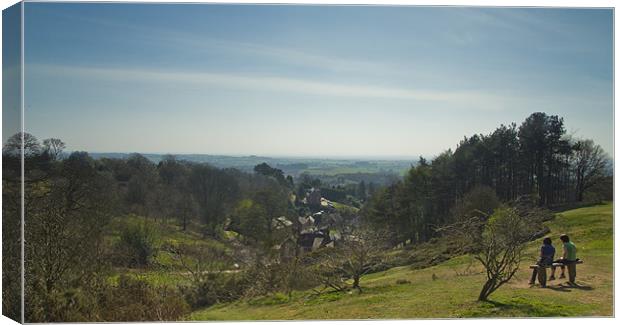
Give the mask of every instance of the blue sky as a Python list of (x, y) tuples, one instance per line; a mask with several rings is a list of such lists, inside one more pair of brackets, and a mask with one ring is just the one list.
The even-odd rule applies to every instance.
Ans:
[(3, 68), (2, 79), (2, 131), (3, 145), (7, 138), (21, 130), (21, 97), (20, 93), (21, 81), (21, 36), (20, 30), (21, 26), (21, 11), (19, 5), (14, 5), (2, 11), (2, 64)]
[(279, 155), (284, 156), (431, 156), (454, 146), (465, 135), (490, 132), (501, 123), (522, 122), (531, 112), (542, 111), (564, 117), (567, 131), (577, 137), (592, 138), (611, 154), (613, 141), (612, 70), (612, 10), (595, 9), (548, 9), (401, 7), (103, 4), (69, 4), (25, 3), (25, 85), (26, 129), (40, 138), (59, 137), (72, 149), (93, 151)]

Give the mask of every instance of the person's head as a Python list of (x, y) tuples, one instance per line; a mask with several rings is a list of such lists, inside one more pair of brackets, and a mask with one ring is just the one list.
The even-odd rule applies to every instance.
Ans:
[(545, 237), (543, 240), (543, 244), (547, 245), (551, 245), (552, 243), (552, 241), (550, 237)]
[(570, 240), (569, 241), (569, 236), (565, 234), (563, 234), (560, 236), (560, 240), (565, 243), (569, 242)]

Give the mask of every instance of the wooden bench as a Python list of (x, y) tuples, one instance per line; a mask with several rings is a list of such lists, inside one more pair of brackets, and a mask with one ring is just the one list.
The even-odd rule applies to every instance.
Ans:
[(534, 265), (530, 265), (529, 269), (537, 269), (537, 278), (541, 286), (542, 287), (546, 287), (547, 278), (547, 274), (546, 269), (550, 267), (559, 267), (566, 266), (568, 270), (569, 276), (569, 282), (574, 283), (576, 276), (576, 264), (582, 264), (583, 260), (579, 259), (572, 263), (568, 264), (558, 263), (554, 263), (550, 265), (541, 266), (536, 264)]

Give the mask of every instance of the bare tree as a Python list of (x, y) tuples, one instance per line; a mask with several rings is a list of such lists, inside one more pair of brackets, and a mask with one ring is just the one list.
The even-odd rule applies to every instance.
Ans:
[(480, 262), (484, 268), (486, 275), (486, 280), (479, 294), (478, 300), (486, 301), (490, 295), (503, 285), (511, 280), (518, 270), (526, 242), (532, 239), (541, 227), (541, 222), (546, 216), (543, 209), (529, 208), (527, 204), (517, 200), (511, 207), (505, 206), (498, 208), (489, 216), (484, 216), (481, 211), (479, 215), (440, 229), (443, 233), (447, 234), (452, 240), (459, 241), (467, 247), (466, 251), (472, 252), (474, 259)]
[(184, 271), (181, 273), (191, 281), (190, 293), (188, 297), (192, 305), (197, 306), (207, 306), (222, 301), (228, 300), (236, 294), (225, 288), (225, 283), (226, 279), (225, 274), (233, 271), (230, 270), (233, 265), (233, 260), (226, 250), (202, 245), (183, 245), (176, 247), (171, 247), (170, 250)]
[(55, 138), (48, 138), (50, 139), (45, 139), (43, 142), (43, 150), (49, 155), (52, 160), (57, 160), (62, 153), (62, 151), (66, 148), (65, 144), (62, 140)]
[(515, 209), (509, 208), (500, 208), (494, 212), (485, 226), (480, 245), (480, 252), (474, 256), (484, 267), (486, 271), (487, 279), (479, 295), (478, 300), (487, 300), (489, 295), (491, 294), (504, 284), (511, 280), (517, 271), (521, 260), (525, 242), (531, 239), (532, 232), (532, 228), (525, 219), (517, 213)]
[(198, 283), (206, 281), (209, 276), (218, 275), (224, 271), (230, 262), (229, 256), (222, 250), (214, 249), (204, 246), (197, 246), (181, 245), (180, 247), (172, 250), (176, 259), (178, 260), (183, 268), (193, 281)]
[(41, 147), (36, 137), (29, 133), (22, 132), (18, 132), (7, 139), (5, 144), (3, 147), (3, 153), (14, 156), (19, 156), (23, 149), (24, 156), (27, 158), (40, 154)]
[(323, 263), (327, 270), (331, 270), (328, 275), (326, 284), (337, 290), (342, 290), (346, 288), (342, 282), (338, 281), (338, 275), (353, 280), (352, 287), (362, 293), (360, 282), (361, 277), (370, 271), (373, 266), (381, 262), (382, 254), (387, 247), (386, 232), (379, 230), (374, 230), (366, 226), (361, 226), (342, 236), (342, 238), (326, 257)]
[(104, 260), (104, 226), (115, 212), (116, 200), (113, 181), (105, 176), (97, 173), (90, 158), (84, 153), (74, 153), (64, 163), (61, 170), (49, 176), (45, 182), (34, 182), (26, 184), (25, 210), (26, 214), (25, 240), (26, 302), (31, 308), (27, 309), (26, 320), (33, 322), (62, 321), (66, 319), (65, 311), (57, 299), (77, 285), (87, 287), (105, 267)]
[(605, 153), (599, 145), (595, 145), (592, 140), (580, 140), (574, 145), (575, 159), (575, 163), (576, 191), (576, 197), (577, 201), (583, 201), (584, 192), (593, 186), (604, 177), (607, 166), (607, 158)]

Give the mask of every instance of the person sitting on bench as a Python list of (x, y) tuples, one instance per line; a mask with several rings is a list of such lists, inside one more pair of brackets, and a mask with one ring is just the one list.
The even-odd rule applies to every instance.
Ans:
[[(543, 240), (543, 244), (540, 250), (540, 258), (536, 264), (540, 266), (550, 266), (552, 265), (555, 252), (555, 248), (552, 245), (552, 239), (546, 236)], [(530, 285), (534, 285), (538, 272), (538, 268), (534, 268), (533, 270), (531, 279), (529, 283)]]
[[(574, 284), (576, 273), (574, 269), (577, 261), (578, 260), (576, 256), (577, 249), (575, 245), (571, 242), (567, 234), (561, 234), (560, 239), (563, 243), (563, 254), (562, 258), (557, 260), (553, 261), (553, 263), (559, 263), (563, 264), (561, 267), (561, 273), (560, 278), (564, 278), (566, 276), (564, 274), (565, 266), (569, 266), (569, 283)], [(551, 276), (548, 280), (554, 280), (555, 269), (556, 267), (552, 265), (552, 272)]]

